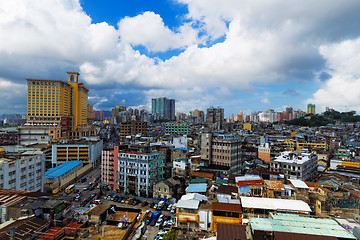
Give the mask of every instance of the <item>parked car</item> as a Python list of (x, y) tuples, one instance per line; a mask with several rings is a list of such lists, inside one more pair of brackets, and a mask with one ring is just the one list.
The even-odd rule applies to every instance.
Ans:
[(153, 202), (151, 202), (149, 206), (150, 208), (154, 208), (155, 203)]
[(155, 225), (157, 222), (157, 220), (153, 218), (150, 222), (150, 226), (155, 226)]
[(167, 207), (167, 211), (171, 211), (172, 205), (173, 204), (169, 204)]
[(163, 222), (164, 221), (162, 217), (161, 219), (159, 216), (159, 218), (155, 225), (157, 227), (159, 227)]
[(149, 202), (145, 201), (140, 205), (143, 207), (148, 205), (148, 203)]
[(77, 193), (79, 192), (79, 189), (76, 189), (72, 192)]
[(128, 204), (129, 204), (130, 201), (132, 201), (132, 198), (129, 198), (123, 203)]

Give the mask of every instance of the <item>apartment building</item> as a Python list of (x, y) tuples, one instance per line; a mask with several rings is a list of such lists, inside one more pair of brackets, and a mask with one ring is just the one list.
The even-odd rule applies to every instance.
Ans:
[(211, 164), (230, 167), (230, 173), (232, 174), (236, 173), (240, 173), (241, 169), (241, 147), (242, 139), (238, 136), (227, 134), (219, 134), (203, 133), (201, 137), (201, 159), (208, 160)]
[(22, 153), (5, 153), (1, 154), (0, 159), (0, 189), (7, 189), (29, 191), (43, 191), (44, 184), (45, 160), (45, 154), (40, 151), (30, 151)]
[(280, 153), (282, 154), (270, 162), (270, 171), (280, 172), (284, 174), (288, 179), (296, 179), (304, 181), (308, 181), (314, 179), (317, 173), (317, 155), (310, 153), (303, 152), (299, 151), (287, 151)]
[(102, 182), (108, 184), (109, 188), (113, 190), (118, 190), (121, 192), (127, 193), (139, 196), (152, 196), (153, 185), (164, 178), (165, 156), (163, 152), (158, 152), (144, 153), (133, 151), (120, 152), (118, 146), (115, 146), (113, 151), (102, 151), (102, 158), (101, 169), (102, 175)]

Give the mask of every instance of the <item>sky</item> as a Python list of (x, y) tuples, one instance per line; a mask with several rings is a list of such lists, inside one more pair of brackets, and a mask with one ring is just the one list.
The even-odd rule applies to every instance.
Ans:
[(89, 89), (89, 103), (93, 105), (95, 110), (108, 110), (117, 105), (151, 110), (151, 99), (155, 97), (175, 98), (177, 112), (188, 112), (196, 109), (205, 110), (211, 106), (219, 106), (225, 109), (225, 115), (267, 110), (284, 111), (286, 106), (305, 111), (308, 103), (316, 104), (316, 112), (321, 113), (328, 107), (341, 111), (355, 110), (360, 114), (360, 13), (360, 0), (316, 0), (251, 0), (159, 0), (155, 1), (137, 0), (130, 1), (118, 0), (10, 0), (0, 0), (0, 114), (26, 113), (26, 78), (67, 80), (67, 70), (80, 72), (80, 79)]

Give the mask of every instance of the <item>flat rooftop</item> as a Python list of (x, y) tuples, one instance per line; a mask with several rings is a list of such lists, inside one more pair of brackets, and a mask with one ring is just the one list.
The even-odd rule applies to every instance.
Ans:
[(333, 219), (322, 219), (307, 217), (300, 216), (296, 214), (285, 214), (280, 213), (276, 214), (271, 214), (272, 218), (250, 218), (251, 229), (255, 230), (273, 232), (281, 232), (296, 233), (335, 237), (347, 239), (356, 239), (356, 237), (341, 226)]
[(302, 164), (310, 160), (311, 153), (298, 152), (290, 151), (284, 151), (286, 152), (282, 152), (280, 156), (276, 157), (273, 161), (275, 162), (279, 162), (292, 163)]

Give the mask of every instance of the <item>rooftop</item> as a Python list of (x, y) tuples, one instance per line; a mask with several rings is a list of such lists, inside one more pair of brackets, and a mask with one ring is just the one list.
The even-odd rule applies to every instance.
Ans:
[(47, 178), (59, 177), (66, 173), (70, 171), (74, 168), (84, 163), (81, 161), (68, 161), (56, 167), (52, 168), (45, 172), (44, 176)]
[(186, 193), (205, 193), (207, 190), (207, 184), (205, 183), (201, 183), (197, 184), (190, 184), (186, 190)]
[(331, 236), (340, 238), (351, 239), (356, 239), (353, 235), (342, 227), (335, 221), (331, 219), (320, 219), (307, 217), (303, 217), (296, 214), (271, 214), (272, 219), (268, 218), (250, 218), (250, 223), (253, 230), (267, 231), (272, 232), (281, 232), (298, 233), (316, 235), (327, 236)]
[(300, 180), (289, 179), (289, 180), (294, 187), (298, 189), (309, 189), (309, 188), (305, 182)]
[(217, 223), (217, 240), (240, 240), (247, 239), (246, 232), (246, 226), (243, 225), (233, 224)]
[(302, 164), (310, 160), (311, 153), (298, 152), (288, 151), (283, 151), (280, 156), (276, 157), (274, 161), (276, 162), (280, 162), (293, 163)]
[(269, 198), (246, 197), (242, 196), (240, 197), (242, 206), (244, 208), (265, 209), (270, 210), (284, 211), (297, 212), (307, 212), (307, 213), (311, 212), (311, 210), (308, 204), (300, 200), (279, 199)]

